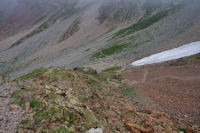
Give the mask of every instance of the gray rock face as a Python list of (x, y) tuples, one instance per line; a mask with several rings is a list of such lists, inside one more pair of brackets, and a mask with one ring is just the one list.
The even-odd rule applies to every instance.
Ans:
[[(94, 63), (94, 61), (90, 60), (90, 56), (102, 49), (114, 43), (108, 41), (116, 32), (149, 17), (175, 4), (179, 3), (183, 0), (153, 0), (149, 1), (145, 0), (56, 0), (34, 0), (30, 1), (22, 0), (15, 0), (19, 1), (12, 5), (15, 6), (20, 5), (25, 8), (19, 8), (25, 11), (17, 10), (17, 14), (13, 25), (4, 25), (4, 29), (0, 28), (0, 74), (10, 74), (15, 77), (22, 75), (40, 67), (61, 66), (66, 66), (70, 68), (79, 67)], [(198, 3), (191, 7), (192, 3), (191, 1), (190, 4), (185, 4), (187, 8), (173, 12), (169, 15), (148, 27), (137, 32), (132, 36), (139, 36), (134, 43), (134, 40), (129, 40), (129, 35), (122, 38), (116, 39), (116, 42), (131, 43), (134, 47), (125, 49), (126, 51), (108, 56), (108, 60), (103, 58), (98, 60), (103, 62), (110, 63), (111, 60), (117, 59), (116, 63), (121, 57), (124, 62), (118, 62), (126, 65), (136, 60), (157, 52), (172, 48), (185, 43), (181, 42), (177, 44), (170, 42), (175, 42), (180, 34), (185, 33), (192, 27), (194, 23), (199, 23), (200, 18), (198, 13), (200, 9)], [(4, 33), (9, 29), (16, 32), (9, 32), (15, 35), (8, 35), (8, 37), (1, 36), (1, 32)], [(5, 0), (1, 0), (0, 3), (0, 14), (4, 14), (1, 2), (5, 5)], [(45, 15), (43, 19), (33, 26), (32, 23)], [(45, 8), (50, 9), (52, 7), (57, 7), (48, 14)], [(34, 5), (33, 11), (29, 12), (29, 6), (23, 6), (26, 5)], [(70, 4), (74, 5), (72, 11), (68, 7)], [(198, 41), (194, 39), (184, 39), (187, 41)], [(23, 32), (16, 27), (24, 28)], [(25, 4), (15, 4), (19, 2), (24, 3)], [(1, 18), (6, 21), (6, 17)], [(199, 34), (195, 34), (197, 39)], [(76, 25), (77, 19), (80, 20)], [(44, 11), (44, 15), (40, 13)], [(198, 28), (194, 28), (196, 32)], [(36, 8), (38, 13), (35, 13)], [(37, 9), (42, 9), (41, 12)], [(59, 40), (64, 35), (63, 39)], [(20, 14), (21, 12), (26, 14)], [(27, 25), (29, 29), (26, 28)]]

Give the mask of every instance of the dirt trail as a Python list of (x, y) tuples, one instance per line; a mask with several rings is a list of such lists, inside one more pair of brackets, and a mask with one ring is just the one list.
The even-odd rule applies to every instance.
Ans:
[(154, 103), (158, 104), (168, 113), (175, 119), (178, 121), (186, 123), (191, 126), (199, 128), (200, 124), (200, 92), (199, 94), (200, 88), (200, 61), (198, 60), (186, 61), (181, 59), (181, 60), (163, 63), (162, 64), (150, 65), (132, 69), (125, 72), (124, 77), (133, 85), (137, 86), (142, 94), (149, 97)]

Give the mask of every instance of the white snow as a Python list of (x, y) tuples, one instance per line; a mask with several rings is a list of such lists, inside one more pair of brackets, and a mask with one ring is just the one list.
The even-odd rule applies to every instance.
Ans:
[(152, 55), (148, 57), (146, 57), (137, 61), (134, 62), (130, 65), (136, 66), (140, 66), (148, 64), (158, 63), (167, 61), (177, 59), (188, 56), (194, 55), (200, 53), (200, 41), (196, 42), (194, 42), (187, 44), (186, 44), (180, 47), (169, 50), (159, 53)]

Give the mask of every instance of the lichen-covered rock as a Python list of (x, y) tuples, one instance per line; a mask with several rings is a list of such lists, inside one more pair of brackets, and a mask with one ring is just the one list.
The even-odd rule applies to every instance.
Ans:
[(89, 130), (85, 133), (103, 133), (103, 130), (101, 128), (97, 128), (95, 129), (93, 128)]

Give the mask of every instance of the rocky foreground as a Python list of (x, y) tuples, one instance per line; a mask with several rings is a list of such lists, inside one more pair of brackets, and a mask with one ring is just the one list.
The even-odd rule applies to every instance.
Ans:
[(183, 132), (194, 132), (193, 130), (188, 128), (182, 124), (175, 122), (166, 114), (158, 109), (147, 108), (147, 104), (152, 105), (152, 103), (143, 96), (132, 86), (127, 85), (120, 72), (119, 67), (114, 67), (99, 73), (95, 71), (87, 68), (73, 70), (69, 70), (65, 68), (41, 68), (34, 71), (15, 80), (11, 80), (5, 77), (1, 77), (0, 84), (0, 132), (5, 132), (32, 133), (36, 132), (63, 133), (84, 132), (91, 133), (95, 132), (100, 133), (118, 132), (119, 133), (154, 133), (168, 132), (172, 133)]

